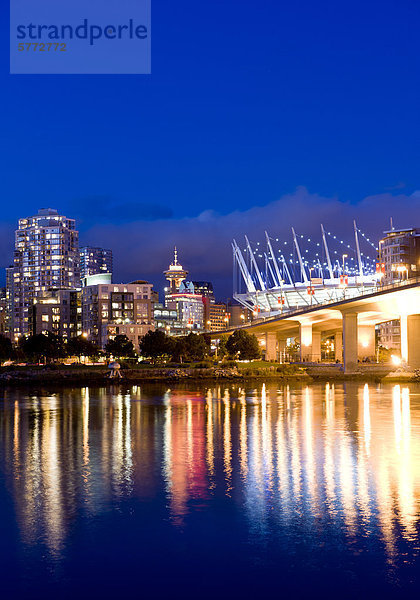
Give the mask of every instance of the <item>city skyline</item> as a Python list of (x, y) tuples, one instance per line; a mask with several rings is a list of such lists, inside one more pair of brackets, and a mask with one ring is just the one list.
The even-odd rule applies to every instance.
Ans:
[[(138, 276), (130, 282), (112, 282), (113, 250), (94, 246), (79, 246), (79, 232), (74, 219), (59, 214), (55, 208), (40, 208), (37, 214), (19, 219), (15, 237), (14, 265), (6, 269), (7, 286), (4, 300), (3, 329), (15, 343), (24, 335), (51, 332), (67, 340), (81, 335), (103, 349), (117, 336), (126, 336), (135, 349), (149, 330), (160, 330), (169, 335), (187, 335), (191, 332), (209, 332), (245, 324), (251, 314), (258, 325), (260, 318), (285, 316), (297, 310), (310, 310), (318, 305), (340, 303), (366, 295), (382, 293), (389, 283), (397, 285), (416, 280), (419, 267), (419, 251), (420, 229), (414, 227), (402, 229), (395, 228), (393, 219), (382, 240), (371, 239), (353, 222), (354, 237), (353, 246), (320, 225), (321, 239), (298, 235), (292, 226), (293, 244), (266, 234), (266, 248), (245, 236), (246, 248), (242, 250), (234, 238), (232, 243), (234, 272), (232, 297), (217, 305), (212, 282), (201, 280), (186, 280), (190, 272), (181, 265), (176, 245), (172, 261), (163, 273), (167, 281), (164, 291), (164, 304), (159, 301), (159, 289), (153, 291), (153, 285)], [(365, 340), (365, 346), (359, 348), (359, 357), (371, 359), (375, 354), (376, 327), (379, 339), (392, 347), (400, 346), (406, 360), (407, 319), (394, 311), (384, 310), (375, 319), (364, 339), (366, 328), (360, 327), (361, 339)], [(321, 333), (316, 331), (306, 339), (306, 321), (299, 331), (301, 357), (321, 360)], [(266, 356), (271, 360), (284, 350), (287, 341), (283, 339), (265, 347)], [(228, 304), (238, 302), (239, 313), (234, 318)], [(341, 360), (341, 345), (335, 339), (336, 359)]]
[[(69, 214), (76, 222), (79, 233), (79, 247), (110, 247), (113, 253), (114, 273), (117, 281), (130, 281), (136, 279), (139, 275), (148, 279), (158, 291), (163, 291), (165, 280), (162, 271), (173, 251), (174, 246), (178, 247), (183, 263), (201, 279), (212, 281), (220, 299), (232, 296), (232, 238), (236, 236), (240, 238), (250, 230), (255, 241), (263, 240), (265, 230), (275, 237), (291, 240), (290, 226), (294, 226), (298, 233), (318, 236), (320, 221), (348, 240), (352, 235), (351, 223), (355, 217), (365, 233), (375, 239), (379, 239), (384, 231), (390, 228), (391, 217), (395, 227), (415, 226), (420, 220), (420, 191), (408, 197), (403, 194), (386, 194), (364, 199), (357, 207), (334, 198), (322, 198), (300, 187), (296, 192), (268, 205), (222, 215), (210, 211), (195, 218), (177, 220), (171, 219), (150, 222), (100, 225), (85, 231), (76, 212), (66, 213), (58, 209), (59, 214)], [(5, 285), (4, 269), (11, 265), (13, 258), (13, 238), (17, 223), (24, 216), (18, 212), (15, 224), (2, 224), (2, 235), (0, 239), (0, 285)], [(314, 220), (313, 215), (316, 210), (318, 221)], [(286, 213), (283, 207), (285, 203), (288, 207)], [(33, 214), (41, 207), (34, 207)], [(217, 243), (213, 242), (217, 234)]]
[(1, 330), (16, 345), (23, 337), (53, 334), (67, 342), (76, 337), (83, 337), (98, 348), (105, 349), (108, 343), (119, 337), (125, 337), (134, 349), (138, 348), (142, 339), (148, 332), (160, 329), (170, 335), (187, 335), (192, 331), (200, 332), (207, 331), (214, 327), (214, 319), (209, 308), (210, 303), (215, 303), (212, 283), (207, 281), (185, 281), (188, 274), (178, 261), (178, 253), (175, 246), (173, 261), (164, 273), (170, 284), (171, 288), (164, 287), (164, 304), (159, 303), (159, 290), (153, 290), (153, 285), (138, 276), (129, 282), (113, 282), (113, 250), (95, 246), (79, 246), (79, 234), (75, 220), (61, 214), (54, 208), (42, 208), (32, 216), (20, 218), (15, 234), (14, 264), (6, 269), (6, 287), (1, 299)]

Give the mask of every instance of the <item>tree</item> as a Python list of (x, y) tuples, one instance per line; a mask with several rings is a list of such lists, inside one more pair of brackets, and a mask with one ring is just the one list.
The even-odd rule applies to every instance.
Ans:
[(191, 332), (188, 336), (172, 338), (172, 351), (171, 351), (173, 360), (181, 362), (186, 361), (199, 361), (204, 359), (208, 354), (210, 349), (209, 338), (202, 335)]
[(140, 339), (139, 347), (141, 355), (154, 361), (163, 357), (172, 355), (174, 348), (174, 343), (172, 339), (166, 335), (164, 331), (158, 329), (154, 331), (149, 331)]
[(380, 344), (378, 344), (378, 353), (377, 351), (378, 362), (383, 363), (390, 363), (392, 359), (391, 358), (392, 354), (396, 352), (395, 351), (384, 346)]
[(192, 332), (184, 338), (185, 346), (185, 355), (188, 361), (199, 361), (204, 359), (208, 354), (210, 348), (206, 341), (205, 337), (201, 335)]
[(300, 362), (300, 343), (296, 340), (294, 340), (294, 342), (286, 346), (286, 353), (288, 356), (288, 360), (292, 362)]
[(217, 347), (217, 357), (221, 359), (225, 358), (224, 357), (228, 352), (226, 348), (227, 341), (229, 337), (225, 335), (220, 337)]
[(134, 357), (136, 354), (133, 343), (129, 339), (126, 335), (119, 334), (113, 339), (109, 339), (105, 347), (105, 350), (108, 355), (112, 355), (118, 357)]
[(2, 362), (9, 359), (13, 357), (13, 349), (12, 344), (10, 339), (5, 336), (0, 334), (0, 362)]
[(98, 354), (98, 349), (95, 344), (88, 340), (82, 336), (77, 336), (69, 339), (67, 343), (67, 352), (69, 356), (76, 356), (80, 359), (81, 356), (86, 356), (90, 357), (94, 356)]
[(186, 339), (185, 337), (172, 337), (171, 340), (172, 344), (171, 345), (171, 351), (172, 359), (176, 362), (180, 362), (182, 363), (184, 359), (186, 359), (187, 350)]
[(26, 337), (21, 339), (20, 346), (26, 357), (30, 359), (35, 359), (39, 360), (44, 357), (46, 361), (62, 358), (66, 355), (66, 352), (63, 338), (50, 332), (47, 332)]
[(244, 330), (236, 330), (229, 338), (226, 343), (226, 349), (229, 354), (242, 360), (250, 360), (259, 358), (261, 353), (260, 352), (258, 341), (255, 335), (251, 334)]

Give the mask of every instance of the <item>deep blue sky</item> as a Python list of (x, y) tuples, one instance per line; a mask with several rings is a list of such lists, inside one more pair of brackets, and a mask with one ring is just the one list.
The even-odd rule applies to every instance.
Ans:
[[(419, 47), (420, 5), (416, 0), (337, 1), (225, 0), (152, 0), (152, 76), (21, 76), (8, 74), (8, 14), (2, 19), (0, 64), (1, 154), (0, 167), (3, 231), (8, 231), (18, 218), (35, 212), (40, 206), (51, 206), (79, 219), (82, 233), (95, 224), (139, 220), (138, 238), (148, 230), (144, 220), (173, 220), (174, 240), (183, 217), (193, 217), (210, 209), (222, 214), (268, 204), (304, 185), (311, 193), (355, 204), (367, 196), (387, 193), (411, 194), (419, 188), (420, 141), (419, 136), (420, 80)], [(102, 242), (118, 251), (122, 228)], [(10, 260), (5, 239), (0, 246), (0, 265)], [(185, 253), (194, 263), (194, 250), (185, 248)], [(209, 272), (193, 273), (196, 278), (209, 277)], [(121, 278), (132, 274), (121, 266)], [(121, 249), (120, 265), (128, 259)]]

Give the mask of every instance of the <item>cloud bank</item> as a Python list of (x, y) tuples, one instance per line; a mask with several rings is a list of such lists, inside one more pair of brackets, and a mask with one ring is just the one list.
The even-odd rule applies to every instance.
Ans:
[(150, 220), (150, 216), (130, 222), (112, 224), (107, 222), (91, 226), (81, 234), (81, 243), (109, 247), (114, 250), (114, 272), (116, 281), (128, 281), (140, 278), (149, 279), (161, 293), (164, 283), (163, 271), (172, 259), (174, 245), (178, 247), (180, 260), (192, 279), (213, 280), (217, 296), (221, 298), (232, 295), (232, 259), (231, 242), (234, 237), (241, 243), (245, 234), (253, 241), (263, 241), (265, 229), (271, 236), (291, 241), (291, 226), (299, 233), (320, 237), (320, 223), (343, 239), (351, 240), (353, 233), (353, 219), (357, 220), (358, 226), (374, 240), (378, 239), (384, 230), (389, 229), (390, 217), (393, 217), (395, 227), (420, 226), (420, 191), (410, 195), (386, 193), (367, 197), (355, 204), (313, 194), (299, 187), (294, 193), (283, 196), (279, 199), (264, 206), (257, 206), (247, 210), (237, 210), (228, 214), (220, 215), (205, 207), (195, 217), (178, 219), (173, 217)]

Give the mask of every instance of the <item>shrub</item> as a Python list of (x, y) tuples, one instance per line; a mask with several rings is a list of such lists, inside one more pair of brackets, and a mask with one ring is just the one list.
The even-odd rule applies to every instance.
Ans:
[(213, 366), (213, 362), (209, 361), (203, 361), (196, 363), (194, 366), (194, 368), (201, 369), (208, 368), (212, 368)]
[(237, 367), (237, 365), (236, 361), (232, 360), (227, 360), (223, 362), (223, 366), (232, 368)]

